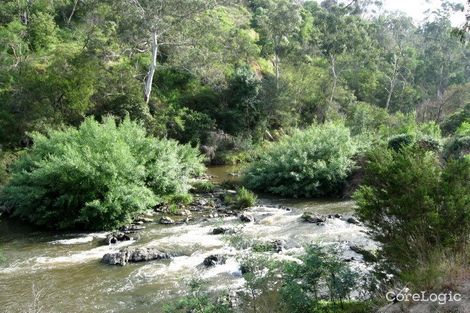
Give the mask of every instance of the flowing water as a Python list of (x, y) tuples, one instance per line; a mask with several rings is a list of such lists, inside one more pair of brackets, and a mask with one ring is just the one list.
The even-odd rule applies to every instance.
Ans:
[[(335, 213), (350, 214), (353, 209), (352, 201), (298, 201), (261, 196), (258, 206), (248, 210), (257, 218), (255, 223), (242, 223), (235, 217), (214, 218), (188, 224), (167, 226), (154, 223), (147, 224), (138, 241), (129, 241), (111, 245), (102, 245), (107, 233), (50, 233), (33, 229), (24, 225), (9, 221), (0, 222), (0, 312), (36, 312), (40, 307), (46, 313), (110, 312), (126, 312), (133, 313), (162, 312), (162, 305), (174, 298), (187, 292), (186, 284), (189, 279), (196, 277), (206, 280), (212, 289), (233, 290), (241, 288), (245, 284), (240, 271), (239, 256), (249, 252), (241, 250), (230, 235), (211, 235), (213, 228), (221, 226), (236, 229), (236, 237), (264, 241), (285, 240), (286, 249), (279, 253), (273, 253), (273, 257), (281, 259), (292, 259), (302, 251), (303, 244), (314, 242), (322, 244), (339, 243), (345, 256), (354, 256), (356, 260), (349, 264), (359, 268), (364, 267), (360, 256), (349, 250), (348, 244), (353, 243), (365, 246), (374, 246), (373, 242), (367, 238), (363, 227), (334, 218), (330, 219), (322, 226), (302, 222), (300, 217), (305, 210), (322, 214)], [(99, 261), (105, 253), (116, 251), (130, 245), (154, 247), (177, 256), (169, 260), (130, 264), (124, 267), (104, 265)], [(227, 166), (208, 169), (214, 180), (222, 180), (235, 177), (231, 173), (236, 170)], [(202, 264), (204, 258), (215, 253), (227, 256), (227, 263), (206, 268)], [(287, 210), (278, 205), (292, 207)]]

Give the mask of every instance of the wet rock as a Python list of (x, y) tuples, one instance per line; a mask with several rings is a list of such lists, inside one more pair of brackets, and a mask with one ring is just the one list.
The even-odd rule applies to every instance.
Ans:
[(346, 222), (353, 224), (359, 224), (359, 222), (356, 218), (352, 217), (350, 217), (346, 219)]
[(134, 221), (135, 224), (139, 224), (140, 225), (146, 223), (150, 223), (154, 221), (154, 219), (149, 217), (144, 216), (141, 216), (137, 217)]
[(174, 215), (183, 216), (191, 216), (192, 214), (190, 210), (186, 209), (181, 209), (174, 213)]
[(125, 233), (132, 233), (138, 231), (144, 230), (145, 228), (145, 226), (135, 225), (129, 225), (121, 228), (120, 231), (124, 232)]
[(117, 265), (124, 266), (129, 263), (134, 263), (155, 260), (167, 259), (171, 257), (166, 253), (162, 252), (155, 248), (135, 248), (133, 249), (127, 248), (123, 249), (116, 253), (109, 253), (104, 255), (102, 259), (103, 263), (111, 265)]
[(252, 215), (245, 213), (244, 213), (240, 215), (240, 220), (243, 222), (248, 222), (246, 223), (254, 222), (255, 220), (255, 219)]
[(111, 244), (115, 244), (119, 242), (125, 241), (129, 241), (133, 239), (133, 237), (129, 236), (130, 235), (123, 232), (114, 232), (112, 233), (107, 235), (105, 239), (104, 238), (104, 243), (108, 245)]
[(220, 264), (224, 264), (226, 260), (226, 258), (225, 256), (217, 255), (211, 255), (207, 257), (206, 257), (203, 262), (204, 266), (209, 267), (216, 266), (214, 265)]
[(301, 218), (302, 218), (303, 221), (310, 223), (314, 223), (318, 225), (319, 225), (323, 224), (326, 220), (325, 218), (308, 212), (304, 212)]
[(286, 242), (283, 240), (275, 240), (273, 243), (273, 247), (274, 251), (278, 252), (276, 253), (282, 252), (285, 248)]
[(355, 261), (355, 258), (354, 257), (351, 257), (343, 259), (344, 262), (350, 262)]
[(337, 213), (333, 216), (336, 218), (341, 218), (342, 216), (342, 215)]
[(364, 261), (369, 262), (377, 262), (378, 259), (376, 255), (372, 252), (368, 250), (363, 247), (356, 245), (353, 244), (348, 247), (353, 251), (363, 256)]
[(174, 221), (174, 220), (169, 217), (165, 216), (162, 216), (159, 221), (160, 224), (169, 225), (176, 223)]
[(212, 234), (217, 235), (221, 234), (225, 234), (228, 230), (227, 228), (219, 227), (213, 229)]

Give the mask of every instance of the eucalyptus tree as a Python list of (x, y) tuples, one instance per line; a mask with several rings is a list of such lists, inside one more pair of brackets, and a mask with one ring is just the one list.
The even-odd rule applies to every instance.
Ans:
[(122, 36), (133, 45), (141, 52), (149, 52), (150, 56), (150, 62), (147, 73), (144, 79), (144, 100), (148, 104), (150, 100), (154, 78), (157, 66), (157, 61), (160, 56), (162, 47), (168, 45), (183, 45), (191, 43), (188, 38), (180, 38), (181, 30), (184, 25), (195, 21), (196, 17), (201, 14), (214, 7), (218, 1), (214, 0), (119, 0), (117, 4), (114, 0), (113, 3), (121, 16)]
[(262, 37), (262, 44), (270, 49), (268, 50), (274, 54), (274, 59), (273, 63), (275, 71), (276, 87), (278, 91), (281, 72), (281, 57), (283, 52), (289, 45), (290, 41), (297, 37), (302, 24), (301, 5), (299, 1), (285, 0), (265, 0), (258, 3), (255, 11), (254, 18), (255, 24)]

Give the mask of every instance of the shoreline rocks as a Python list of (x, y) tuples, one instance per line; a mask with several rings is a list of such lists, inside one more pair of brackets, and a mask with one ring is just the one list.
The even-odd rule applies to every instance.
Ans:
[(304, 212), (301, 217), (301, 218), (304, 222), (313, 223), (318, 225), (322, 225), (326, 222), (326, 218), (313, 214), (308, 212)]

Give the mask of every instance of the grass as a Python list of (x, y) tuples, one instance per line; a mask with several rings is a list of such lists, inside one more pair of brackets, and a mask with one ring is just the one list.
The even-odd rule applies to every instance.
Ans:
[(218, 186), (209, 181), (203, 180), (205, 181), (197, 181), (192, 184), (192, 192), (197, 193), (209, 193), (214, 191), (217, 187)]
[(257, 197), (254, 193), (243, 187), (242, 187), (237, 191), (236, 195), (226, 195), (224, 199), (224, 202), (229, 205), (234, 209), (240, 210), (246, 208), (256, 205)]

